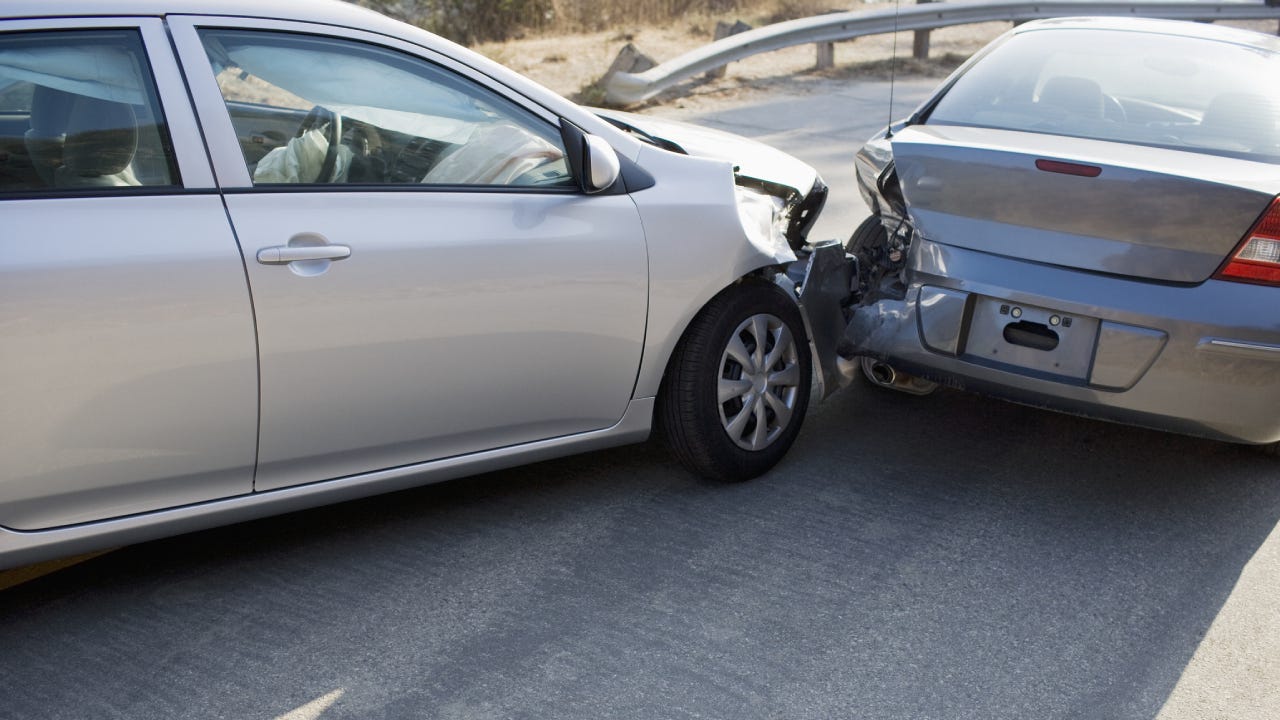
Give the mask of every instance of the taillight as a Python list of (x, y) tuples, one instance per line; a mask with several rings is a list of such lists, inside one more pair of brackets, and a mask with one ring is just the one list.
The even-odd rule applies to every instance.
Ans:
[(1240, 243), (1214, 277), (1220, 279), (1271, 285), (1280, 285), (1280, 196), (1272, 200), (1268, 209), (1246, 234)]

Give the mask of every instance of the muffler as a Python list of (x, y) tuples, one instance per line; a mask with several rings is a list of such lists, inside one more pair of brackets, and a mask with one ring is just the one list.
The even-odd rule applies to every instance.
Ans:
[(937, 383), (902, 372), (885, 361), (864, 355), (861, 359), (861, 366), (864, 376), (874, 385), (914, 395), (922, 396), (932, 393), (937, 387)]

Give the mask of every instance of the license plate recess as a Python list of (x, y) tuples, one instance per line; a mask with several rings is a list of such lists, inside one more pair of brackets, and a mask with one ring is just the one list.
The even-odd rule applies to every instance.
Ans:
[(1098, 319), (1086, 316), (1075, 315), (1052, 309), (985, 296), (976, 295), (962, 354), (966, 359), (986, 364), (997, 364), (1084, 381), (1088, 378), (1098, 336)]

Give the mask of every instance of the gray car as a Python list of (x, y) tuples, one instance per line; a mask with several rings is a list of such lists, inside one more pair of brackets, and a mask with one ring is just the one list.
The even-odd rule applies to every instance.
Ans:
[(1172, 21), (1078, 18), (1027, 23), (1002, 36), (956, 71), (912, 116), (869, 141), (856, 158), (859, 186), (875, 215), (858, 228), (848, 245), (860, 260), (861, 299), (848, 330), (849, 353), (862, 355), (865, 374), (879, 385), (925, 394), (938, 382), (1042, 407), (1170, 431), (1274, 448), (1280, 439), (1280, 163), (1280, 39), (1243, 30)]
[(0, 29), (0, 566), (226, 523), (646, 438), (656, 426), (690, 469), (730, 481), (758, 475), (780, 460), (799, 430), (810, 395), (812, 352), (801, 286), (817, 257), (804, 240), (826, 194), (813, 168), (751, 142), (722, 135), (705, 152), (656, 135), (621, 119), (604, 120), (505, 68), (431, 34), (346, 3), (251, 0), (6, 1)]

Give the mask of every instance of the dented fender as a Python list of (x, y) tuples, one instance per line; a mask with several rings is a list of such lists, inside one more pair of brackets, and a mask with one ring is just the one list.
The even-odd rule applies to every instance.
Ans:
[(637, 163), (664, 181), (631, 195), (642, 221), (646, 238), (650, 283), (648, 323), (643, 357), (634, 393), (637, 398), (656, 396), (669, 358), (692, 319), (715, 295), (747, 276), (797, 261), (785, 238), (776, 236), (767, 212), (767, 195), (740, 203), (740, 193), (753, 191), (736, 186), (731, 165), (726, 161), (675, 154), (651, 146), (642, 146)]
[[(680, 155), (644, 146), (637, 162), (660, 178), (679, 177), (680, 181), (666, 181), (632, 195), (645, 227), (651, 278), (649, 324), (634, 397), (656, 396), (668, 360), (693, 317), (717, 294), (744, 278), (755, 275), (774, 280), (797, 303), (805, 326), (821, 397), (826, 397), (850, 383), (856, 364), (846, 352), (844, 311), (856, 287), (856, 262), (835, 239), (807, 247), (803, 240), (826, 199), (826, 186), (816, 176), (809, 194), (790, 203), (750, 185), (735, 182), (733, 167), (724, 161)], [(704, 234), (690, 239), (690, 227), (702, 229)]]

